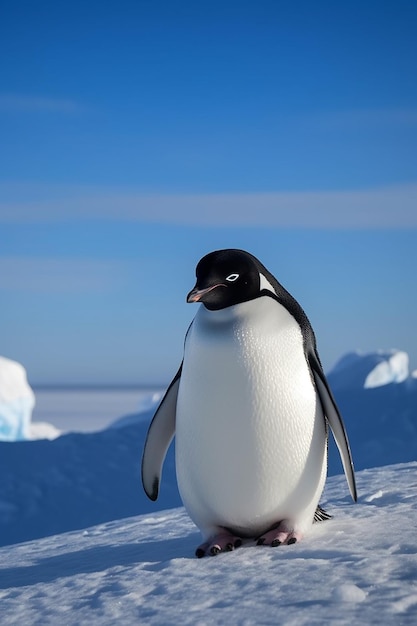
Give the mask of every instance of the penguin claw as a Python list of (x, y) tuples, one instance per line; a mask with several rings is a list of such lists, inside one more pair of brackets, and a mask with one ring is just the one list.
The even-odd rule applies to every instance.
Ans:
[(285, 526), (281, 524), (276, 527), (265, 533), (257, 539), (257, 545), (268, 545), (272, 547), (277, 547), (283, 544), (290, 545), (294, 544), (303, 537), (301, 534), (293, 530), (290, 530)]
[(229, 533), (224, 532), (214, 536), (208, 541), (200, 545), (196, 550), (195, 554), (197, 558), (201, 558), (207, 555), (215, 556), (221, 552), (227, 552), (232, 551), (242, 545), (242, 541), (239, 537), (235, 537)]
[(203, 544), (197, 548), (195, 552), (195, 556), (198, 558), (202, 558), (204, 557), (206, 553), (206, 548), (203, 546), (207, 544)]

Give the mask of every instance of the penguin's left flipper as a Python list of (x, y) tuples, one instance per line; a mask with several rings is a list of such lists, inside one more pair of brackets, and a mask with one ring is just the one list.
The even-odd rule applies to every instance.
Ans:
[(142, 481), (144, 489), (149, 498), (154, 501), (158, 498), (160, 481), (163, 465), (168, 448), (175, 434), (176, 418), (176, 408), (179, 384), (182, 370), (182, 364), (168, 388), (153, 418), (148, 431), (142, 458)]
[(338, 409), (334, 398), (329, 386), (318, 357), (315, 352), (310, 352), (308, 359), (313, 375), (318, 395), (326, 418), (329, 424), (339, 451), (352, 498), (356, 503), (357, 499), (357, 493), (353, 462), (348, 439), (343, 420)]

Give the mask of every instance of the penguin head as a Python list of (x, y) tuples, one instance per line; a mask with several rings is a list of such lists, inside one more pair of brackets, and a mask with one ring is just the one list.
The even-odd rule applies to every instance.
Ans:
[(191, 290), (187, 297), (187, 303), (200, 302), (209, 310), (218, 310), (256, 298), (260, 295), (260, 276), (255, 257), (241, 250), (227, 249), (209, 253), (200, 260), (196, 268), (196, 275), (197, 279), (195, 287)]

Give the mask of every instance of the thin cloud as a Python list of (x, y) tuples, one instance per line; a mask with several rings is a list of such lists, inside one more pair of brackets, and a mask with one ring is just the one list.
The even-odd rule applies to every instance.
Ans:
[(396, 108), (394, 109), (357, 109), (336, 111), (332, 111), (309, 118), (310, 123), (319, 124), (321, 129), (334, 130), (374, 129), (411, 128), (417, 128), (417, 109), (407, 108)]
[(0, 257), (0, 290), (11, 292), (69, 293), (101, 293), (111, 291), (119, 287), (126, 270), (121, 261), (113, 261), (90, 259), (20, 257), (19, 257)]
[(30, 222), (96, 219), (161, 223), (199, 226), (274, 227), (289, 228), (352, 229), (417, 228), (417, 183), (412, 184), (362, 190), (253, 193), (201, 194), (149, 194), (100, 189), (55, 189), (53, 199), (45, 193), (41, 199), (38, 188), (36, 201), (28, 201), (29, 189), (24, 190), (25, 200), (14, 201), (9, 193), (9, 200), (0, 204), (0, 222)]
[(0, 110), (12, 112), (24, 112), (57, 113), (70, 114), (78, 112), (83, 108), (80, 104), (70, 99), (18, 94), (0, 94)]

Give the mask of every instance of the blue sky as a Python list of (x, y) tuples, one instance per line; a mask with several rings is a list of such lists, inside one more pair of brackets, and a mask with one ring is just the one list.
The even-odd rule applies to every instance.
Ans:
[(206, 252), (223, 247), (241, 247), (257, 255), (302, 304), (315, 327), (323, 363), (328, 370), (345, 351), (398, 347), (409, 352), (412, 368), (417, 368), (416, 294), (417, 244), (417, 5), (413, 2), (198, 2), (175, 1), (63, 2), (23, 2), (3, 3), (0, 22), (0, 137), (0, 354), (23, 362), (33, 383), (87, 383), (104, 384), (168, 382), (181, 357), (184, 333), (197, 308), (185, 304), (185, 295), (193, 285), (195, 264)]

